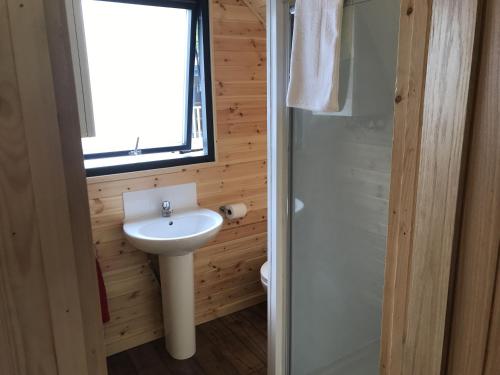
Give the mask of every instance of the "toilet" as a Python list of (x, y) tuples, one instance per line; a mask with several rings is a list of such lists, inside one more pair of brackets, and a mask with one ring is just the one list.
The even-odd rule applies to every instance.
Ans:
[(266, 290), (267, 292), (269, 281), (269, 263), (267, 260), (261, 267), (260, 271), (261, 277), (261, 281), (263, 286)]

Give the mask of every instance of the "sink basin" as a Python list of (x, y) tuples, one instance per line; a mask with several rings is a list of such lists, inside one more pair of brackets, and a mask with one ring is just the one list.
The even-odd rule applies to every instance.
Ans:
[(210, 210), (198, 208), (179, 212), (174, 212), (171, 217), (163, 217), (159, 216), (151, 218), (135, 219), (124, 224), (124, 231), (127, 238), (131, 244), (145, 252), (152, 254), (172, 256), (177, 256), (184, 255), (197, 249), (204, 245), (216, 236), (222, 226), (223, 220), (220, 214)]
[[(155, 210), (145, 215), (126, 219), (123, 228), (126, 237), (133, 246), (145, 252), (158, 255), (162, 296), (166, 348), (172, 357), (181, 360), (192, 357), (196, 350), (195, 328), (193, 252), (204, 245), (216, 236), (222, 226), (223, 218), (217, 213), (213, 211), (195, 207), (195, 193), (193, 199), (193, 206), (176, 211), (169, 217), (162, 217), (159, 211)], [(139, 201), (134, 208), (141, 208), (147, 205)], [(159, 208), (163, 198), (152, 203)]]

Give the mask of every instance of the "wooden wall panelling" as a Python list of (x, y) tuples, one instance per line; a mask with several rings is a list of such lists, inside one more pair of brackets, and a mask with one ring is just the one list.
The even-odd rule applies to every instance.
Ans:
[(112, 354), (163, 336), (159, 285), (147, 255), (127, 244), (122, 231), (123, 211), (122, 192), (193, 182), (197, 183), (199, 205), (214, 210), (225, 204), (242, 201), (251, 209), (244, 219), (225, 223), (217, 238), (195, 253), (195, 291), (197, 324), (261, 302), (265, 299), (265, 293), (260, 283), (260, 267), (266, 260), (267, 203), (266, 96), (266, 48), (265, 27), (241, 0), (217, 0), (212, 3), (212, 25), (214, 85), (217, 137), (217, 161), (212, 163), (118, 175), (88, 178), (88, 191), (94, 242), (107, 286), (111, 320), (105, 327), (107, 353)]
[(433, 0), (432, 15), (423, 110), (419, 173), (412, 254), (409, 279), (406, 331), (403, 353), (403, 374), (440, 374), (443, 364), (445, 339), (453, 253), (456, 235), (457, 206), (459, 202), (460, 183), (462, 171), (462, 155), (466, 125), (478, 6), (478, 1), (472, 0), (458, 2), (451, 0)]
[[(102, 374), (106, 373), (103, 344), (97, 295), (96, 282), (88, 285), (80, 284), (77, 275), (89, 281), (96, 277), (95, 266), (92, 262), (77, 263), (83, 259), (90, 259), (91, 250), (89, 219), (82, 209), (72, 211), (75, 197), (86, 197), (85, 191), (79, 184), (85, 186), (78, 137), (64, 138), (72, 130), (61, 128), (74, 126), (77, 133), (78, 121), (70, 122), (71, 112), (76, 113), (76, 102), (72, 96), (73, 88), (60, 84), (68, 78), (53, 68), (57, 66), (62, 67), (70, 58), (62, 45), (56, 46), (52, 42), (67, 43), (61, 30), (61, 20), (65, 20), (63, 3), (37, 1), (27, 4), (1, 0), (0, 15), (2, 22), (0, 65), (1, 78), (0, 105), (1, 136), (0, 159), (2, 213), (0, 263), (2, 306), (0, 319), (2, 326), (0, 357), (2, 373), (11, 374), (43, 373), (52, 374)], [(67, 184), (68, 180), (78, 175), (81, 179), (73, 184)], [(82, 249), (87, 256), (75, 254)], [(83, 237), (84, 243), (76, 244)], [(84, 304), (93, 307), (82, 308)]]
[(254, 13), (261, 23), (266, 24), (266, 0), (242, 0)]
[(380, 370), (382, 374), (400, 374), (402, 370), (403, 348), (405, 332), (408, 278), (412, 249), (413, 232), (420, 153), (421, 119), (426, 71), (428, 37), (430, 20), (430, 7), (427, 1), (402, 0), (401, 5), (395, 103), (393, 147), (389, 207), (389, 226), (388, 230), (382, 327), (382, 336)]
[(500, 373), (500, 327), (499, 323), (500, 309), (500, 277), (499, 273), (500, 229), (500, 129), (498, 125), (500, 92), (500, 54), (498, 47), (500, 40), (500, 0), (490, 0), (486, 2), (483, 23), (482, 46), (472, 128), (472, 139), (470, 147), (465, 188), (465, 194), (454, 298), (450, 343), (450, 349), (447, 373), (451, 375), (486, 374), (491, 375)]

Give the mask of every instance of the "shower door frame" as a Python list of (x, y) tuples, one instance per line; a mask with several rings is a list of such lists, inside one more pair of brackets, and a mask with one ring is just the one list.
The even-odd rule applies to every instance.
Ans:
[(285, 105), (288, 80), (290, 45), (289, 41), (290, 25), (290, 5), (289, 0), (267, 0), (267, 54), (268, 142), (268, 256), (270, 264), (270, 279), (268, 290), (268, 375), (283, 375), (288, 373), (289, 325), (288, 319), (289, 303), (288, 250), (290, 242), (290, 203), (289, 198), (290, 176), (290, 168), (291, 112)]
[[(401, 0), (397, 74), (395, 97), (393, 149), (390, 197), (390, 217), (387, 248), (381, 340), (380, 373), (384, 375), (411, 373), (439, 374), (446, 361), (448, 324), (453, 286), (454, 259), (461, 209), (462, 179), (467, 140), (474, 66), (477, 50), (475, 33), (480, 21), (481, 0), (464, 0), (458, 7), (455, 0), (429, 0), (423, 1)], [(268, 78), (268, 159), (269, 192), (268, 251), (270, 263), (269, 309), (269, 374), (282, 375), (289, 373), (289, 292), (290, 278), (288, 274), (290, 235), (290, 164), (291, 114), (285, 105), (288, 71), (290, 21), (288, 0), (267, 0)], [(421, 312), (430, 320), (433, 328), (420, 333)], [(462, 54), (450, 53), (450, 45), (460, 45)], [(435, 146), (435, 138), (441, 141)], [(448, 171), (439, 174), (435, 170)]]

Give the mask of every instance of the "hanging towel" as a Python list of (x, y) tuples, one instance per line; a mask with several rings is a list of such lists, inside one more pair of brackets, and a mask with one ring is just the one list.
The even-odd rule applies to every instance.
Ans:
[(110, 320), (110, 316), (108, 304), (107, 299), (107, 294), (103, 276), (101, 268), (96, 258), (96, 268), (98, 280), (99, 297), (100, 297), (101, 312), (102, 322), (105, 323), (109, 321)]
[(339, 83), (340, 48), (343, 6), (344, 0), (297, 0), (295, 7), (295, 16), (291, 58), (290, 77), (287, 99), (287, 106), (308, 110), (323, 112), (334, 112), (339, 111), (339, 102), (338, 97)]

